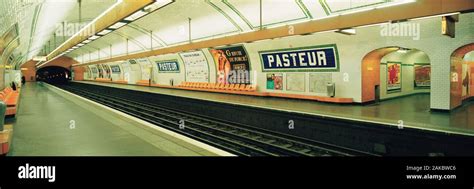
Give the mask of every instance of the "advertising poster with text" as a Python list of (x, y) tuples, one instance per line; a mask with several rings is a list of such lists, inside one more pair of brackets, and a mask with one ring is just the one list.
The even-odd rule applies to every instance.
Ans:
[(232, 84), (250, 84), (250, 64), (248, 56), (243, 46), (234, 46), (232, 47), (228, 47), (212, 49), (210, 51), (217, 67), (217, 83)]
[(431, 72), (431, 68), (430, 65), (414, 65), (415, 75), (415, 87), (429, 87), (430, 85)]
[(397, 92), (401, 90), (401, 64), (399, 63), (387, 63), (387, 91), (390, 92)]

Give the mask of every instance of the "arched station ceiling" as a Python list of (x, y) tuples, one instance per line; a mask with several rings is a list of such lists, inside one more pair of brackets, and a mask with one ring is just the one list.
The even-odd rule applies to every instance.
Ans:
[[(262, 27), (268, 28), (320, 19), (348, 13), (369, 10), (377, 7), (394, 5), (409, 2), (413, 0), (370, 0), (366, 1), (354, 0), (221, 0), (178, 0), (162, 8), (108, 34), (65, 55), (83, 63), (133, 53), (188, 43), (190, 36), (192, 41), (204, 40), (258, 30)], [(16, 23), (19, 29), (20, 45), (14, 52), (21, 64), (37, 56), (45, 56), (73, 35), (68, 33), (63, 36), (54, 35), (63, 22), (72, 25), (79, 23), (86, 24), (121, 0), (9, 0), (0, 2), (0, 11), (6, 14), (0, 15), (0, 31), (1, 35)], [(79, 2), (81, 2), (81, 11), (79, 11)]]
[(37, 56), (43, 56), (54, 49), (70, 37), (75, 32), (64, 32), (64, 35), (55, 35), (58, 29), (62, 30), (63, 23), (71, 27), (80, 24), (86, 25), (116, 2), (116, 0), (81, 0), (81, 15), (79, 15), (79, 5), (78, 0), (2, 0), (0, 3), (0, 24), (0, 37), (10, 28), (16, 26), (18, 27), (20, 44), (13, 54), (19, 61), (16, 63), (23, 63)]
[(356, 11), (368, 10), (372, 8), (407, 2), (407, 0), (371, 0), (367, 1), (345, 0), (332, 1), (328, 0), (262, 0), (262, 20), (260, 20), (260, 1), (256, 0), (200, 0), (196, 1), (178, 0), (168, 5), (113, 32), (67, 54), (71, 58), (83, 63), (124, 55), (128, 53), (133, 53), (189, 43), (189, 28), (191, 28), (191, 41), (196, 41), (226, 36), (260, 29), (260, 21), (262, 26), (268, 28), (319, 19)]

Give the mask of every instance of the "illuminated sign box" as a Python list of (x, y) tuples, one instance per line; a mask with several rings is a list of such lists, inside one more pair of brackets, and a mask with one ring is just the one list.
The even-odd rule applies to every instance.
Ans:
[(336, 45), (326, 45), (322, 46), (300, 48), (285, 49), (270, 51), (263, 51), (259, 52), (262, 64), (262, 69), (264, 72), (277, 71), (305, 71), (312, 72), (327, 71), (331, 71), (335, 72), (339, 71), (339, 61), (337, 47)]
[(33, 61), (47, 61), (47, 57), (45, 56), (35, 56), (33, 59)]

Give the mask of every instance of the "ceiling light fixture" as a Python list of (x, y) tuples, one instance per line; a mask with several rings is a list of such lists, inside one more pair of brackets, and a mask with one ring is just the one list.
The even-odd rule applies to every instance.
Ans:
[(356, 30), (352, 28), (347, 28), (349, 29), (342, 29), (335, 31), (338, 33), (344, 34), (347, 35), (354, 35), (356, 34)]
[(108, 29), (112, 29), (115, 30), (120, 28), (128, 24), (129, 23), (123, 22), (118, 22), (116, 23), (108, 28)]
[(94, 35), (88, 38), (88, 40), (92, 40), (90, 41), (95, 40), (97, 39), (101, 37), (100, 36)]
[(114, 30), (106, 29), (105, 29), (101, 31), (102, 32), (97, 33), (97, 35), (102, 36), (106, 35)]
[(134, 21), (148, 14), (147, 12), (140, 10), (138, 11), (133, 14), (129, 16), (124, 19), (126, 21)]

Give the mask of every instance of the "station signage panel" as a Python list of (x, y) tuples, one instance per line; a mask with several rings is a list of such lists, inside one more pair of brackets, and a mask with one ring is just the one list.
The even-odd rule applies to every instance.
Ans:
[(156, 61), (159, 72), (164, 72), (179, 73), (179, 65), (177, 60), (171, 60), (169, 61), (163, 61), (157, 62)]
[(112, 73), (120, 73), (121, 71), (120, 67), (117, 65), (112, 65), (110, 66)]
[(285, 71), (307, 71), (311, 72), (326, 71), (339, 71), (339, 61), (337, 47), (336, 45), (327, 45), (323, 46), (301, 48), (286, 49), (267, 51), (263, 51), (259, 52), (262, 64), (262, 69), (264, 72)]

